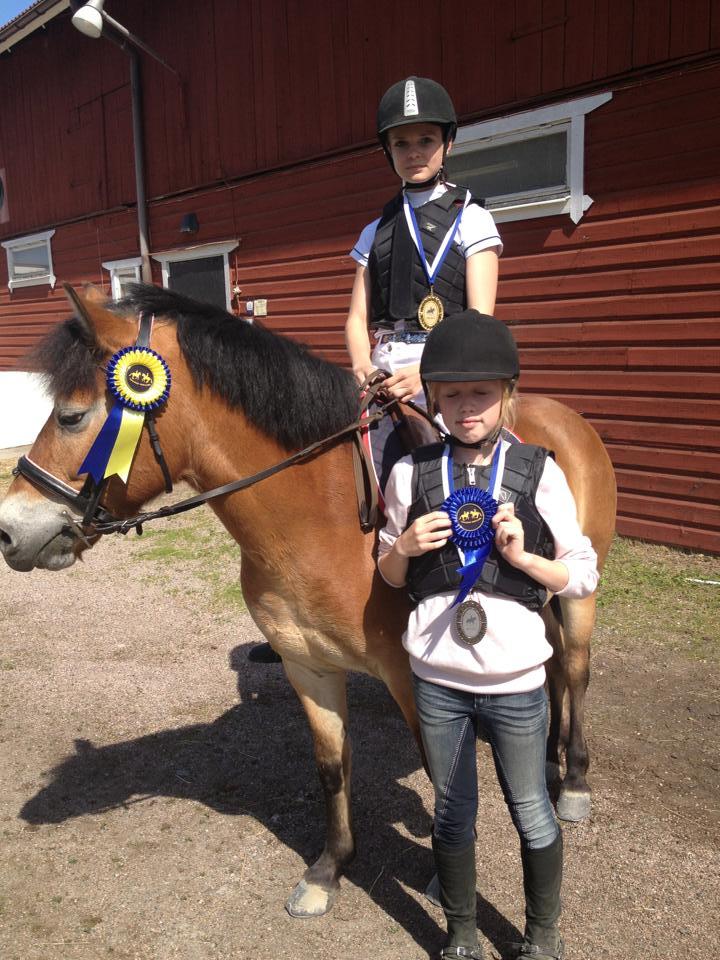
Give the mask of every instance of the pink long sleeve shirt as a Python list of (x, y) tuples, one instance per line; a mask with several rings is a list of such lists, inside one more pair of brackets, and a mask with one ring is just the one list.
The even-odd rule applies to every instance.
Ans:
[[(469, 646), (458, 638), (454, 626), (455, 609), (451, 609), (456, 592), (444, 592), (427, 597), (412, 611), (402, 642), (409, 655), (413, 672), (421, 678), (446, 686), (475, 693), (503, 694), (530, 691), (542, 685), (545, 679), (544, 663), (552, 654), (541, 616), (515, 601), (474, 591), (469, 596), (481, 603), (487, 616), (487, 632), (479, 643)], [(591, 595), (598, 583), (597, 558), (590, 541), (579, 529), (575, 502), (564, 474), (552, 458), (548, 456), (535, 498), (536, 507), (551, 531), (555, 544), (555, 558), (567, 566), (569, 582), (558, 594), (563, 597), (580, 598)], [(413, 459), (405, 457), (393, 467), (385, 493), (387, 523), (379, 535), (379, 556), (383, 556), (406, 527), (408, 511), (412, 500)]]

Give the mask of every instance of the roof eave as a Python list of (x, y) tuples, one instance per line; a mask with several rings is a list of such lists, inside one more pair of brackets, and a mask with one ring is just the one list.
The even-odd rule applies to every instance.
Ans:
[(0, 54), (7, 52), (19, 42), (43, 26), (49, 21), (70, 7), (70, 0), (37, 0), (39, 1), (20, 14), (13, 20), (0, 29)]

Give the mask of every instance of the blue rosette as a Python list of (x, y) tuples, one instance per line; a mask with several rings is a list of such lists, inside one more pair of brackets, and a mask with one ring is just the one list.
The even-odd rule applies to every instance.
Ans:
[(452, 527), (452, 534), (450, 539), (464, 555), (464, 564), (458, 571), (462, 577), (460, 590), (452, 606), (462, 602), (479, 578), (485, 561), (490, 552), (495, 536), (491, 521), (498, 508), (498, 503), (487, 491), (474, 487), (465, 487), (451, 493), (439, 508), (449, 514)]

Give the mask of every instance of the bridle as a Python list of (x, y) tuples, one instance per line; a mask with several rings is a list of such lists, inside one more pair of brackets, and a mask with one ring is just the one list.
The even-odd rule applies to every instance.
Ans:
[[(108, 481), (106, 477), (97, 484), (89, 473), (80, 491), (76, 490), (25, 455), (20, 457), (13, 471), (13, 476), (22, 476), (47, 496), (60, 499), (83, 518), (79, 522), (65, 510), (63, 514), (67, 522), (60, 532), (74, 536), (89, 546), (101, 535), (112, 533), (126, 534), (133, 529), (140, 535), (144, 524), (154, 519), (170, 517), (185, 512), (219, 497), (243, 490), (328, 448), (346, 436), (352, 434), (355, 482), (361, 528), (365, 533), (375, 528), (377, 516), (377, 487), (368, 452), (362, 441), (361, 432), (388, 414), (399, 402), (394, 399), (381, 404), (372, 414), (367, 411), (388, 374), (376, 370), (361, 387), (362, 398), (358, 417), (354, 422), (333, 434), (311, 444), (281, 461), (251, 476), (239, 479), (175, 503), (125, 519), (117, 517), (100, 503)], [(145, 417), (152, 447), (164, 476), (166, 491), (171, 493), (172, 483), (152, 417)], [(149, 342), (152, 319), (139, 318), (138, 344), (143, 339)], [(431, 422), (431, 418), (421, 408), (408, 404)]]

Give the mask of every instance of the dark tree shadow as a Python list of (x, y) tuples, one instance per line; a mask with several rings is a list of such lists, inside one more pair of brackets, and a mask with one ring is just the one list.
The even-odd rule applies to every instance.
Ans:
[[(200, 801), (221, 815), (250, 815), (310, 864), (317, 857), (323, 844), (324, 804), (313, 760), (311, 739), (304, 713), (280, 666), (247, 663), (247, 646), (239, 646), (231, 652), (231, 665), (237, 672), (240, 703), (211, 722), (164, 730), (131, 740), (97, 748), (88, 740), (75, 740), (75, 752), (51, 771), (49, 783), (23, 805), (19, 816), (30, 824), (51, 824), (128, 805), (159, 796)], [(421, 948), (435, 955), (442, 940), (434, 909), (428, 912), (401, 885), (423, 892), (434, 870), (430, 848), (399, 833), (395, 825), (402, 822), (411, 838), (429, 838), (432, 821), (417, 794), (400, 782), (421, 767), (416, 744), (383, 684), (367, 676), (351, 674), (348, 685), (350, 731), (353, 747), (353, 808), (359, 855), (346, 873), (349, 880), (366, 891), (383, 910), (410, 933)], [(485, 900), (478, 897), (478, 923), (484, 935), (495, 944), (519, 938), (518, 931)], [(277, 889), (278, 899), (291, 891)]]

